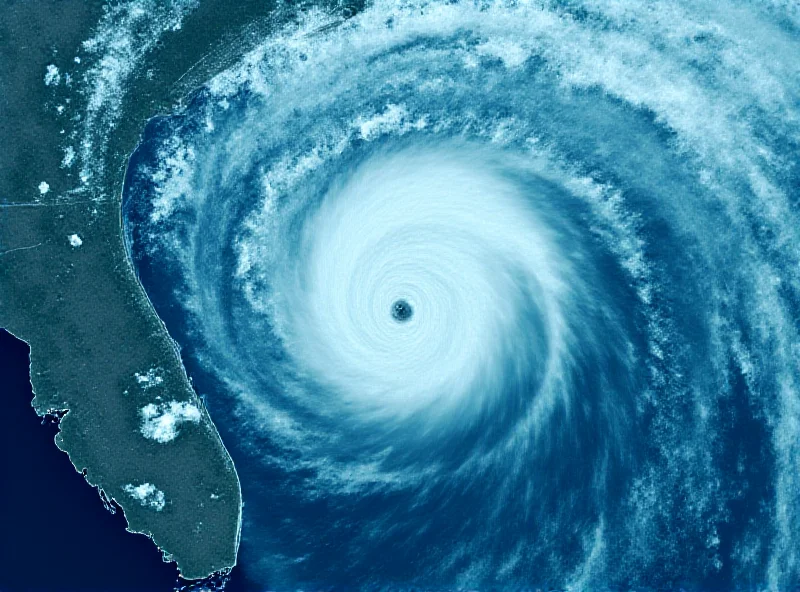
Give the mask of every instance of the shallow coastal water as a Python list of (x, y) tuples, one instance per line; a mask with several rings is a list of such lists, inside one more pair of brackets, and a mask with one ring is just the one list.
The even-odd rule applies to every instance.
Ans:
[(800, 49), (799, 19), (790, 5), (691, 3), (374, 3), (345, 22), (311, 8), (209, 82), (174, 113), (151, 120), (128, 166), (123, 203), (128, 245), (144, 287), (172, 336), (237, 465), (245, 502), (240, 585), (273, 587), (571, 587), (789, 588), (800, 582), (800, 471), (800, 380), (798, 167), (800, 72), (791, 57)]

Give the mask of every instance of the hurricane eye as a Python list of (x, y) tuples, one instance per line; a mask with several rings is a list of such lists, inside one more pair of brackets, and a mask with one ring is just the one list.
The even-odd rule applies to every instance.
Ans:
[(402, 323), (410, 320), (414, 313), (413, 306), (405, 300), (401, 299), (394, 302), (391, 308), (391, 315), (394, 320)]

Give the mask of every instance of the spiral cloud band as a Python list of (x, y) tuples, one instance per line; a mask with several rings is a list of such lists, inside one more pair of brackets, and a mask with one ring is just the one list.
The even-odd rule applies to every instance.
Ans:
[[(304, 229), (304, 251), (298, 270), (291, 261), (289, 286), (279, 285), (280, 318), (286, 318), (288, 351), (359, 413), (402, 415), (424, 412), (430, 415), (460, 413), (486, 405), (486, 399), (503, 392), (509, 373), (524, 378), (548, 356), (547, 334), (560, 339), (560, 313), (552, 302), (563, 289), (540, 226), (518, 189), (467, 149), (460, 147), (413, 154), (400, 153), (360, 165), (343, 187), (337, 188)], [(391, 314), (395, 303), (407, 307), (406, 318)]]
[(800, 14), (790, 3), (618, 2), (378, 2), (333, 27), (323, 10), (306, 10), (233, 66), (209, 81), (185, 108), (150, 122), (128, 169), (124, 200), (128, 241), (144, 285), (175, 339), (238, 465), (245, 501), (241, 567), (249, 580), (281, 589), (324, 585), (435, 588), (550, 585), (579, 590), (618, 586), (730, 587), (739, 583), (778, 591), (800, 582), (800, 166), (800, 68), (788, 55), (800, 55)]

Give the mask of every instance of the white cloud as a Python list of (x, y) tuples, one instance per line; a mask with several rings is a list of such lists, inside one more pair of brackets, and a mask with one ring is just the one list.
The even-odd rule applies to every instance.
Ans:
[(149, 483), (144, 483), (137, 486), (128, 484), (123, 487), (124, 491), (140, 502), (143, 507), (151, 507), (160, 512), (165, 506), (165, 496), (163, 492), (159, 490), (153, 485)]
[(49, 86), (54, 85), (58, 85), (61, 80), (61, 76), (58, 68), (55, 65), (51, 64), (47, 66), (45, 75), (44, 80), (45, 85)]
[(199, 409), (190, 403), (173, 401), (168, 403), (163, 403), (158, 405), (151, 403), (142, 408), (140, 412), (142, 419), (141, 433), (147, 438), (162, 443), (171, 442), (179, 433), (178, 426), (183, 423), (188, 422), (196, 423), (200, 421), (201, 417)]
[(138, 383), (144, 390), (159, 385), (163, 383), (163, 377), (159, 376), (157, 368), (150, 368), (145, 374), (135, 373), (134, 376)]
[(79, 235), (75, 234), (71, 234), (68, 238), (69, 242), (72, 247), (76, 248), (81, 246), (83, 242)]
[(43, 181), (37, 186), (41, 195), (44, 195), (49, 192), (50, 188), (49, 184), (47, 182)]
[(76, 155), (74, 147), (68, 145), (64, 150), (64, 156), (61, 163), (61, 168), (67, 168), (71, 167), (74, 162)]
[(385, 111), (381, 114), (377, 114), (367, 119), (359, 117), (356, 123), (362, 138), (368, 141), (372, 140), (383, 134), (393, 132), (403, 134), (414, 129), (421, 129), (425, 127), (425, 122), (422, 120), (412, 122), (409, 118), (409, 113), (404, 105), (387, 104)]

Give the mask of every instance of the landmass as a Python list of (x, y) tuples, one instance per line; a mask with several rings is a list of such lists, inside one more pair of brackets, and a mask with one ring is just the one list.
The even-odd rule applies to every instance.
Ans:
[[(138, 0), (110, 8), (102, 2), (77, 0), (5, 4), (0, 22), (0, 127), (3, 142), (0, 159), (0, 325), (30, 345), (33, 405), (38, 415), (58, 417), (60, 429), (55, 442), (92, 486), (123, 509), (130, 531), (150, 536), (168, 560), (175, 561), (183, 578), (200, 579), (235, 566), (241, 528), (242, 499), (237, 473), (214, 425), (185, 372), (176, 343), (168, 335), (136, 277), (124, 246), (120, 200), (125, 164), (147, 119), (173, 106), (208, 75), (211, 67), (224, 67), (226, 60), (210, 58), (222, 35), (240, 34), (246, 39), (245, 25), (270, 9), (262, 3), (248, 2), (227, 10), (222, 2), (207, 2), (173, 25), (158, 46), (158, 56), (134, 36), (125, 49), (114, 36), (117, 21), (145, 38), (152, 35), (147, 19), (157, 19), (161, 4)], [(93, 75), (115, 95), (117, 117), (98, 118), (102, 141), (87, 140), (87, 121), (97, 97), (80, 85)], [(89, 183), (86, 161), (92, 157), (104, 162)], [(126, 69), (125, 59), (144, 61)]]

